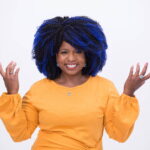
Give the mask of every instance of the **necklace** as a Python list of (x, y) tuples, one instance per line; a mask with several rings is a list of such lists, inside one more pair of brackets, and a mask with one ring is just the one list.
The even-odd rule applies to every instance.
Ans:
[(67, 92), (67, 95), (70, 96), (73, 94), (71, 92)]

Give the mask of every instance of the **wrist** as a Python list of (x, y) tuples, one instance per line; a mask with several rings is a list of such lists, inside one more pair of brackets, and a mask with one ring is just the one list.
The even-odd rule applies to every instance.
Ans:
[(19, 92), (17, 91), (7, 91), (7, 94), (17, 94)]
[(134, 92), (133, 92), (129, 90), (125, 90), (124, 89), (123, 94), (125, 94), (129, 96), (134, 97)]

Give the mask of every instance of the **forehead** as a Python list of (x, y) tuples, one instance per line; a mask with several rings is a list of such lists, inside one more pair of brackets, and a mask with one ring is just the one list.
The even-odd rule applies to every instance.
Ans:
[(63, 41), (59, 49), (66, 49), (71, 50), (75, 50), (77, 48), (75, 48), (71, 45), (65, 41)]

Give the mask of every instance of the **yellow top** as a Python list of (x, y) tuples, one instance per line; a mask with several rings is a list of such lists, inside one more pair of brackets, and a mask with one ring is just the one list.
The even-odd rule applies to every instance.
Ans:
[(102, 139), (104, 127), (110, 138), (112, 138), (120, 142), (124, 142), (129, 136), (132, 130), (139, 113), (139, 106), (136, 97), (131, 97), (124, 94), (119, 96), (113, 83), (107, 79), (99, 76), (91, 77), (87, 81), (80, 85), (71, 88), (60, 85), (54, 81), (45, 78), (39, 81), (32, 85), (30, 89), (22, 99), (19, 94), (15, 94), (9, 95), (4, 92), (0, 98), (0, 117), (4, 123), (13, 140), (17, 142), (30, 138), (33, 132), (38, 125), (40, 129), (37, 139), (32, 147), (32, 150), (102, 150)]

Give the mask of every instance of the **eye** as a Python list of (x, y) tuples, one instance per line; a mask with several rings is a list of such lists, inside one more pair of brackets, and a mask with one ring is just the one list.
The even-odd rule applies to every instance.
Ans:
[(61, 54), (66, 54), (68, 52), (66, 51), (60, 51)]

